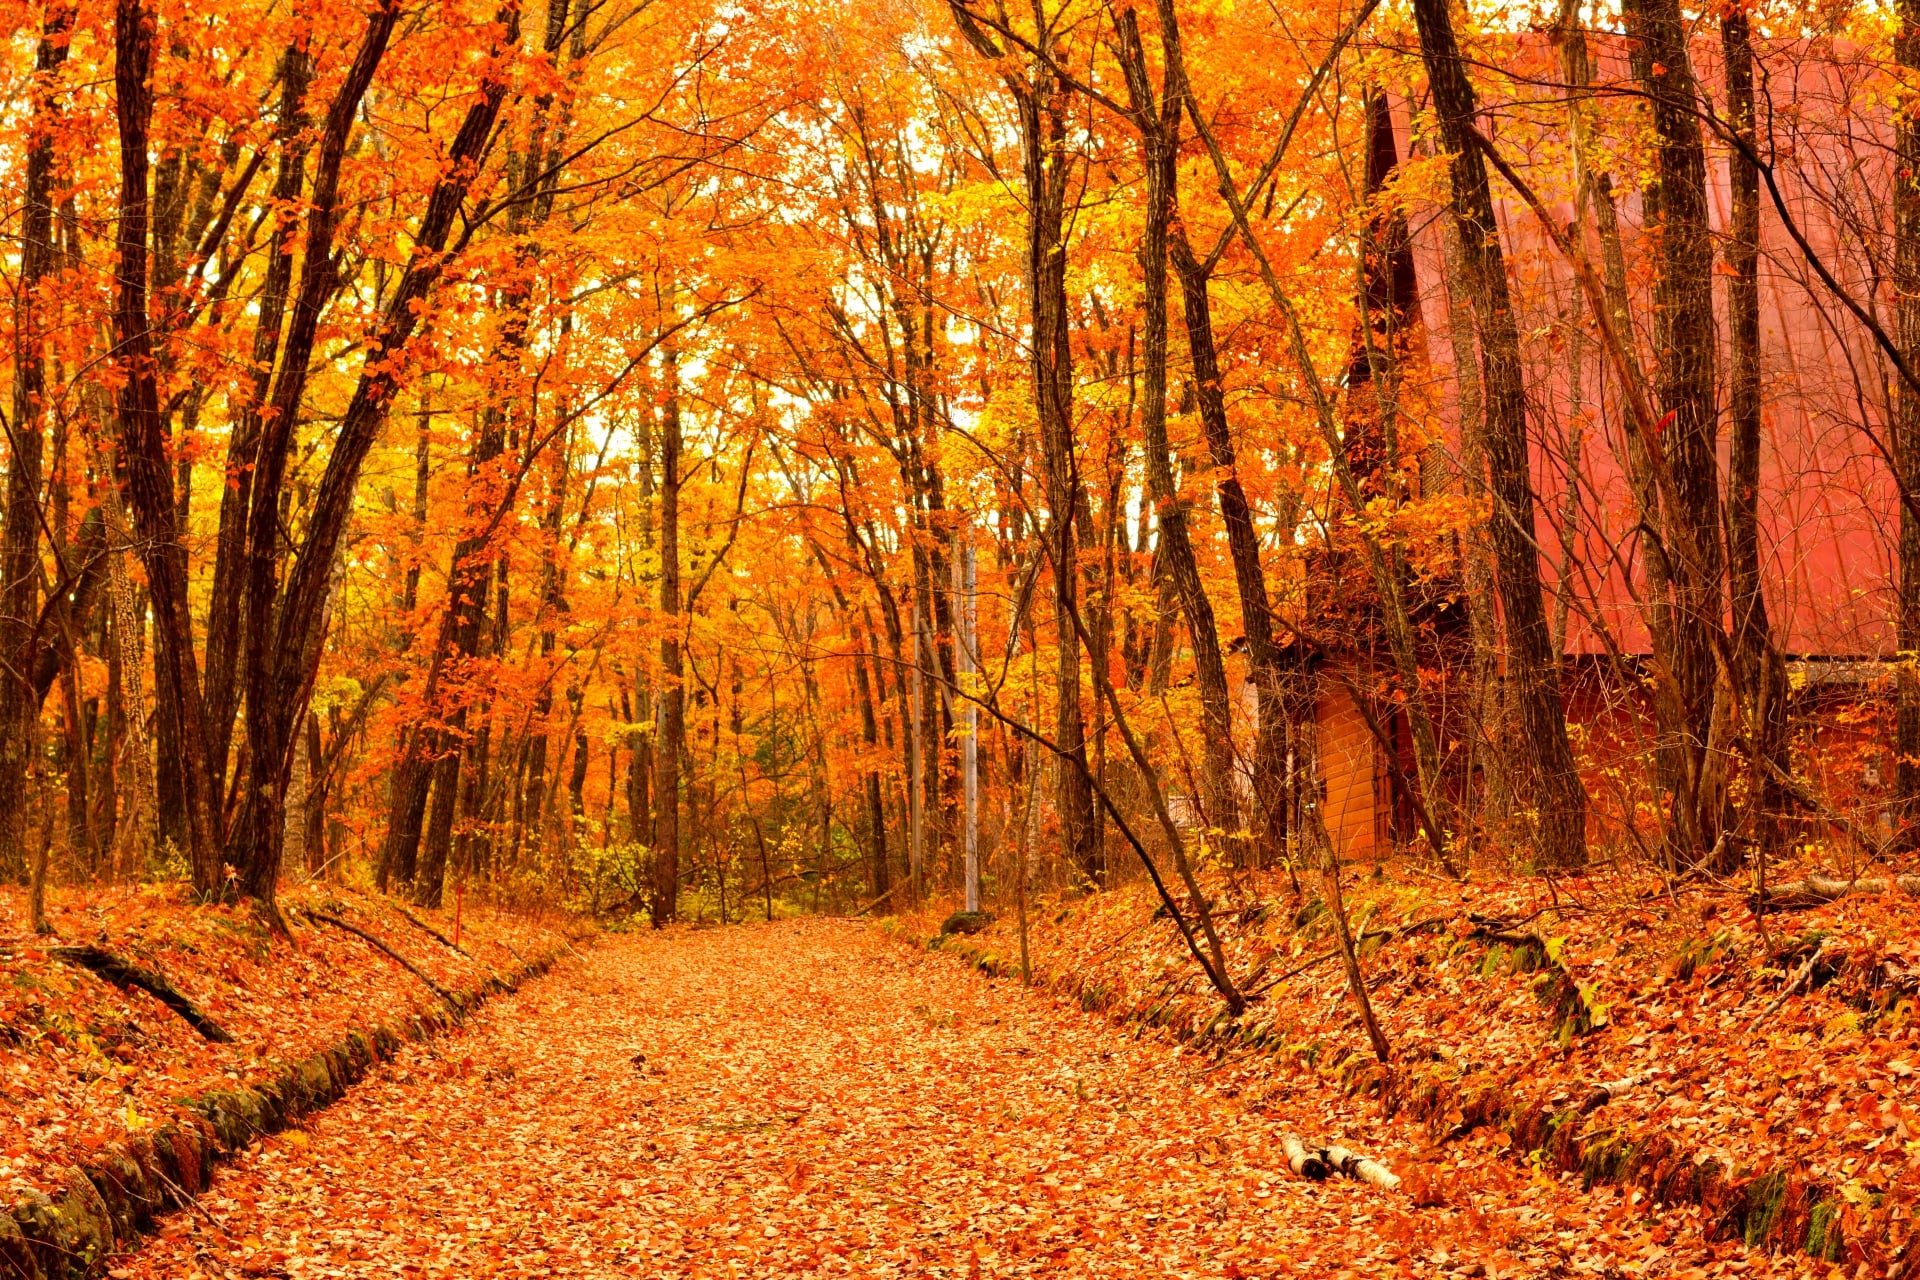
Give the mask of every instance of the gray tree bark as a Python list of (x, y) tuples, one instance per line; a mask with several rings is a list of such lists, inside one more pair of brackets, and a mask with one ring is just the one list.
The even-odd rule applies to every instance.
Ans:
[(1478, 107), (1455, 36), (1448, 0), (1415, 0), (1415, 17), (1443, 142), (1451, 156), (1451, 212), (1460, 235), (1462, 264), (1479, 334), (1486, 449), (1490, 486), (1496, 505), (1490, 529), (1507, 629), (1510, 689), (1524, 733), (1524, 754), (1539, 787), (1538, 852), (1544, 863), (1565, 869), (1585, 865), (1586, 797), (1568, 739), (1560, 681), (1560, 657), (1552, 648), (1542, 596), (1527, 443), (1526, 407), (1517, 331), (1488, 180), (1474, 125)]

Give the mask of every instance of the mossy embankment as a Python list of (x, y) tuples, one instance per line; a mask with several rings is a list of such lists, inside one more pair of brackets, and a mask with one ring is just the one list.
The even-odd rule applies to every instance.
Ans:
[(569, 949), (558, 924), (469, 909), (457, 923), (373, 897), (318, 885), (289, 895), (283, 905), (287, 931), (274, 932), (245, 908), (194, 905), (170, 890), (116, 890), (66, 898), (54, 913), (55, 937), (0, 934), (0, 1092), (9, 1105), (0, 1121), (0, 1167), (11, 1175), (0, 1223), (0, 1276), (10, 1280), (92, 1280), (168, 1211), (186, 1208), (209, 1184), (216, 1162), (330, 1104), (402, 1045), (453, 1030), (484, 1002), (544, 972)]

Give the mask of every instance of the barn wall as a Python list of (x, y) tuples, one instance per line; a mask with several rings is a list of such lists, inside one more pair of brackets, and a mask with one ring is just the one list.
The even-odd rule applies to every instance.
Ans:
[[(1889, 439), (1895, 375), (1868, 334), (1816, 279), (1773, 208), (1763, 208), (1760, 253), (1762, 436), (1759, 525), (1769, 613), (1784, 653), (1825, 657), (1891, 657), (1897, 492), (1875, 440)], [(1497, 182), (1495, 198), (1520, 332), (1536, 336), (1524, 348), (1538, 541), (1547, 549), (1540, 567), (1549, 597), (1560, 595), (1561, 546), (1572, 550), (1565, 647), (1567, 655), (1646, 654), (1652, 646), (1639, 605), (1646, 597), (1636, 510), (1627, 478), (1623, 411), (1617, 385), (1567, 261), (1522, 201)], [(1858, 47), (1828, 40), (1814, 50), (1783, 37), (1760, 40), (1778, 182), (1803, 231), (1828, 265), (1868, 306), (1892, 307), (1885, 264), (1892, 251), (1885, 192), (1892, 186), (1893, 126), (1886, 70)], [(1537, 181), (1566, 158), (1561, 96), (1527, 89), (1558, 83), (1557, 50), (1547, 33), (1518, 34), (1501, 67), (1515, 77), (1498, 88), (1532, 105), (1510, 111), (1499, 140), (1506, 156)], [(1416, 200), (1410, 207), (1428, 369), (1409, 371), (1408, 397), (1429, 396), (1453, 451), (1459, 448), (1439, 211)], [(1646, 227), (1629, 149), (1615, 178), (1635, 319), (1644, 361), (1655, 234)], [(1627, 44), (1620, 36), (1590, 35), (1600, 99), (1634, 97)], [(1730, 210), (1727, 151), (1709, 135), (1707, 167), (1712, 224), (1724, 234)], [(1719, 42), (1703, 28), (1692, 54), (1704, 84), (1719, 84)], [(1550, 179), (1541, 187), (1557, 221), (1582, 227), (1584, 215)], [(1586, 335), (1573, 377), (1569, 316)], [(1396, 104), (1397, 133), (1409, 136), (1409, 106)], [(1725, 292), (1716, 290), (1723, 355)]]

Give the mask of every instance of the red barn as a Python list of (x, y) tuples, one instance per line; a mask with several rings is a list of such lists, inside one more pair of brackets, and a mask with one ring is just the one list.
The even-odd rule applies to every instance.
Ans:
[[(1892, 657), (1898, 496), (1882, 447), (1891, 440), (1893, 371), (1868, 330), (1834, 297), (1763, 194), (1761, 260), (1763, 439), (1760, 524), (1765, 592), (1778, 646), (1788, 655), (1799, 711), (1827, 707), (1811, 737), (1822, 746), (1817, 770), (1830, 795), (1871, 805), (1884, 770), (1873, 695)], [(1566, 659), (1569, 715), (1589, 773), (1595, 839), (1630, 821), (1644, 778), (1616, 767), (1641, 749), (1649, 725), (1641, 700), (1600, 674), (1649, 651), (1635, 510), (1625, 474), (1621, 390), (1601, 354), (1572, 272), (1531, 211), (1493, 176), (1520, 332), (1524, 334), (1537, 523), (1550, 614)], [(1892, 128), (1884, 69), (1844, 46), (1801, 44), (1758, 49), (1765, 68), (1762, 151), (1773, 158), (1784, 203), (1815, 253), (1855, 298), (1889, 316)], [(1414, 773), (1403, 720), (1390, 712), (1370, 726), (1344, 680), (1322, 679), (1314, 712), (1325, 824), (1345, 856), (1374, 856), (1417, 835), (1402, 780)], [(1431, 377), (1443, 418), (1442, 463), (1459, 437), (1439, 208), (1424, 204), (1407, 209), (1418, 301), (1411, 378)], [(1616, 193), (1635, 309), (1636, 345), (1649, 359), (1648, 240), (1632, 181), (1619, 181)], [(1513, 111), (1514, 124), (1495, 141), (1524, 175), (1530, 152), (1542, 154), (1541, 174), (1565, 173), (1564, 139)], [(1521, 83), (1551, 85), (1559, 79), (1556, 50), (1546, 36), (1519, 39), (1505, 68)], [(1717, 229), (1726, 225), (1730, 201), (1726, 152), (1709, 136), (1710, 196)], [(1630, 85), (1622, 43), (1595, 44), (1597, 90)], [(1564, 197), (1553, 212), (1585, 237), (1588, 254), (1600, 260), (1589, 216)], [(1718, 44), (1700, 41), (1694, 68), (1703, 86), (1718, 92)], [(1406, 103), (1397, 103), (1392, 126), (1404, 154), (1409, 119)]]

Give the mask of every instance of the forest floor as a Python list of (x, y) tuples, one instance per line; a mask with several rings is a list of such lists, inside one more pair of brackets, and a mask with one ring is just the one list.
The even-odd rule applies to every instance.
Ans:
[[(1462, 1141), (1436, 1157), (1419, 1127), (1303, 1077), (1250, 1094), (1244, 1076), (1159, 1034), (1142, 1034), (1075, 998), (992, 978), (864, 924), (816, 919), (613, 937), (476, 1015), (460, 1035), (412, 1045), (303, 1128), (262, 1140), (218, 1175), (199, 1212), (175, 1214), (139, 1254), (114, 1260), (116, 1280), (246, 1276), (1098, 1276), (1456, 1275), (1460, 1276), (1794, 1274), (1809, 1262), (1687, 1236), (1620, 1189), (1579, 1185), (1508, 1159), (1496, 1142)], [(1342, 1139), (1409, 1176), (1394, 1192), (1346, 1179), (1309, 1183), (1288, 1172), (1280, 1141), (1288, 1132)]]
[[(1762, 919), (1740, 879), (1668, 881), (1638, 866), (1600, 866), (1584, 877), (1539, 877), (1483, 866), (1458, 883), (1411, 862), (1354, 865), (1342, 892), (1370, 998), (1393, 1060), (1383, 1068), (1368, 1047), (1317, 874), (1295, 886), (1283, 872), (1212, 873), (1205, 882), (1229, 971), (1251, 999), (1243, 1016), (1229, 1019), (1154, 892), (1143, 882), (1032, 903), (1027, 954), (1034, 984), (1132, 1029), (1181, 1042), (1215, 1089), (1296, 1116), (1304, 1099), (1324, 1099), (1325, 1121), (1301, 1125), (1302, 1137), (1362, 1133), (1367, 1122), (1396, 1118), (1378, 1139), (1416, 1203), (1508, 1177), (1510, 1201), (1545, 1208), (1580, 1232), (1575, 1256), (1588, 1268), (1628, 1273), (1772, 1268), (1851, 1276), (1912, 1274), (1920, 1209), (1920, 913), (1920, 879), (1875, 872), (1827, 883), (1777, 875)], [(987, 972), (1018, 973), (1022, 943), (1011, 912), (976, 935), (941, 937), (938, 945)], [(930, 912), (892, 924), (907, 940), (922, 941), (942, 925)]]

